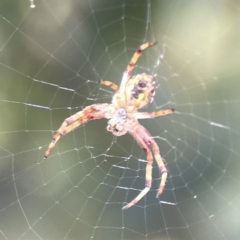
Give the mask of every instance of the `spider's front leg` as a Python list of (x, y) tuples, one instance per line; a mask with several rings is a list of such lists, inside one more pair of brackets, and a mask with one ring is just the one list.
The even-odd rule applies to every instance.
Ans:
[(138, 196), (125, 206), (122, 208), (125, 209), (129, 208), (138, 202), (141, 198), (145, 196), (150, 189), (151, 188), (152, 178), (152, 165), (153, 159), (152, 154), (148, 146), (151, 146), (152, 149), (157, 163), (160, 171), (162, 175), (159, 188), (157, 195), (158, 196), (162, 193), (166, 182), (167, 176), (167, 169), (160, 155), (160, 152), (158, 147), (156, 143), (150, 134), (143, 126), (139, 125), (134, 131), (131, 131), (131, 133), (138, 143), (142, 148), (143, 149), (147, 156), (146, 177), (146, 179), (145, 188), (137, 195)]
[(108, 110), (108, 108), (109, 104), (95, 104), (89, 106), (66, 119), (64, 121), (54, 136), (46, 151), (44, 155), (44, 159), (46, 159), (56, 144), (59, 139), (63, 136), (76, 128), (87, 121), (101, 118), (105, 117), (105, 115)]
[(143, 197), (147, 194), (151, 187), (152, 181), (152, 171), (153, 157), (151, 152), (145, 141), (143, 139), (139, 134), (135, 132), (131, 132), (131, 133), (135, 139), (142, 148), (147, 156), (146, 174), (145, 181), (145, 188), (129, 203), (122, 208), (123, 209), (127, 209), (134, 205)]
[(143, 126), (139, 125), (139, 127), (138, 127), (142, 137), (146, 143), (150, 146), (151, 146), (155, 159), (158, 165), (159, 169), (161, 173), (162, 174), (160, 183), (157, 195), (158, 197), (163, 191), (165, 186), (168, 173), (167, 169), (161, 157), (159, 148), (157, 144), (153, 138), (150, 134)]

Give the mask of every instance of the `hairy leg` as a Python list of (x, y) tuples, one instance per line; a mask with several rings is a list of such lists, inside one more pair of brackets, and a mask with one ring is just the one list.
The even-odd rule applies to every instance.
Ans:
[(44, 159), (46, 159), (60, 138), (69, 132), (73, 130), (82, 124), (88, 121), (105, 117), (105, 112), (107, 112), (107, 107), (108, 109), (109, 104), (95, 104), (90, 106), (89, 106), (66, 119), (64, 121), (60, 127), (57, 131), (47, 149), (44, 155)]
[(150, 145), (153, 151), (155, 159), (157, 163), (162, 176), (161, 175), (161, 179), (157, 195), (158, 197), (163, 191), (165, 186), (168, 173), (167, 169), (161, 157), (159, 148), (157, 144), (150, 134), (144, 127), (140, 125), (139, 128), (141, 128), (141, 130), (142, 136), (145, 142), (149, 145)]
[(128, 65), (126, 69), (126, 71), (131, 72), (135, 66), (135, 65), (143, 50), (144, 50), (152, 46), (156, 45), (156, 42), (148, 42), (144, 44), (143, 44), (137, 49)]
[(141, 119), (154, 118), (159, 116), (163, 116), (173, 113), (175, 111), (172, 107), (172, 109), (158, 110), (160, 111), (150, 112), (137, 112), (136, 111), (135, 116), (137, 119)]
[(142, 148), (147, 156), (146, 174), (145, 181), (145, 188), (129, 203), (122, 208), (123, 209), (127, 209), (134, 205), (147, 194), (151, 187), (152, 181), (152, 169), (153, 157), (151, 152), (149, 148), (143, 139), (138, 134), (133, 132), (132, 134), (135, 139)]
[(141, 55), (142, 51), (152, 46), (156, 45), (156, 42), (148, 42), (144, 44), (143, 44), (137, 49), (127, 67), (123, 75), (123, 76), (120, 87), (120, 93), (123, 93), (125, 90), (126, 84), (129, 79), (131, 75), (132, 70), (133, 70), (138, 59)]
[(114, 83), (110, 81), (104, 80), (100, 80), (99, 83), (103, 85), (107, 86), (116, 91), (118, 91), (119, 87)]
[(142, 148), (146, 154), (147, 156), (146, 178), (146, 185), (144, 189), (129, 203), (125, 206), (122, 208), (125, 209), (129, 208), (138, 202), (141, 198), (145, 196), (150, 189), (151, 188), (152, 178), (152, 167), (153, 157), (151, 152), (148, 146), (151, 146), (152, 149), (157, 163), (162, 176), (157, 194), (158, 197), (163, 191), (165, 186), (168, 172), (166, 167), (160, 155), (160, 152), (158, 146), (150, 134), (143, 126), (139, 125), (135, 130), (131, 132), (131, 133), (138, 143)]

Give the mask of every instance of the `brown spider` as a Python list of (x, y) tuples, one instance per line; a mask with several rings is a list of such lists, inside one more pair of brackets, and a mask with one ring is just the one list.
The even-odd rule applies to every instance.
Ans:
[[(162, 175), (157, 197), (163, 192), (167, 176), (167, 170), (163, 161), (160, 155), (160, 152), (158, 146), (148, 131), (141, 125), (139, 123), (137, 119), (153, 118), (159, 116), (163, 116), (172, 113), (175, 109), (169, 109), (152, 112), (138, 112), (137, 110), (146, 106), (153, 101), (153, 97), (155, 94), (155, 82), (153, 77), (144, 73), (134, 76), (130, 78), (133, 69), (143, 50), (156, 44), (156, 42), (149, 42), (140, 46), (134, 54), (123, 75), (120, 87), (109, 81), (101, 80), (100, 83), (109, 87), (116, 91), (116, 92), (112, 100), (112, 104), (94, 104), (87, 107), (66, 119), (65, 120), (54, 136), (53, 139), (44, 155), (44, 159), (46, 159), (58, 140), (64, 135), (68, 133), (82, 124), (90, 120), (104, 118), (109, 119), (108, 123), (107, 130), (118, 136), (125, 135), (128, 131), (135, 139), (142, 148), (147, 156), (146, 175), (146, 181), (145, 188), (129, 203), (122, 208), (125, 209), (129, 208), (138, 202), (150, 190), (152, 182), (152, 169), (153, 157), (152, 153), (153, 151), (154, 156)], [(151, 152), (150, 148), (152, 148), (152, 152)]]

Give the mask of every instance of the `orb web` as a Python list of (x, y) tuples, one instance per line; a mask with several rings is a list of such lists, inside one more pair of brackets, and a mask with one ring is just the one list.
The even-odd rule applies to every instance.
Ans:
[[(240, 169), (239, 156), (239, 77), (238, 57), (239, 17), (236, 10), (240, 7), (237, 3), (186, 1), (171, 2), (163, 1), (127, 1), (119, 0), (51, 1), (40, 0), (36, 1), (1, 2), (0, 10), (1, 35), (0, 40), (0, 73), (1, 77), (0, 100), (1, 109), (0, 130), (0, 239), (41, 239), (170, 239), (236, 239), (239, 234), (239, 173)], [(153, 168), (153, 184), (148, 194), (132, 208), (123, 211), (122, 207), (131, 200), (144, 188), (145, 178), (146, 156), (130, 134), (117, 138), (106, 131), (106, 119), (90, 121), (60, 139), (47, 160), (43, 161), (43, 155), (55, 132), (66, 118), (91, 104), (110, 102), (114, 92), (98, 83), (100, 79), (110, 80), (119, 85), (124, 71), (138, 45), (150, 41), (158, 41), (157, 45), (144, 51), (132, 74), (144, 73), (153, 75), (156, 81), (156, 93), (153, 103), (142, 111), (154, 111), (174, 107), (177, 111), (169, 116), (139, 121), (153, 136), (158, 145), (169, 173), (163, 194), (155, 198), (161, 176), (154, 161)]]

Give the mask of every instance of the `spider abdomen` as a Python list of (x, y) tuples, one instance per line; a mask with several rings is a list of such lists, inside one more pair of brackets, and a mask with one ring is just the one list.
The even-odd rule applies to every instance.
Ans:
[(140, 74), (132, 77), (128, 82), (126, 88), (126, 93), (128, 105), (132, 105), (137, 107), (138, 108), (146, 107), (149, 104), (153, 101), (153, 98), (155, 94), (155, 81), (153, 77), (144, 73)]

